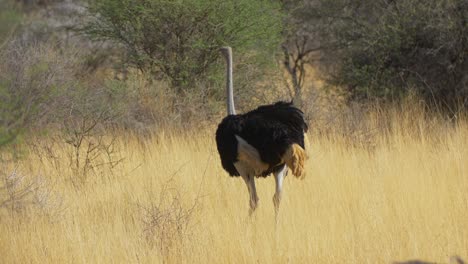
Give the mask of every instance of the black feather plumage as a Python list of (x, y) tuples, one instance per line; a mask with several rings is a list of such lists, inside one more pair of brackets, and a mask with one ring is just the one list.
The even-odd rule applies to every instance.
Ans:
[(223, 168), (232, 176), (239, 176), (239, 172), (235, 168), (234, 163), (237, 162), (237, 140), (234, 135), (238, 135), (259, 151), (260, 159), (270, 167), (259, 175), (255, 175), (265, 177), (281, 168), (285, 164), (281, 164), (281, 158), (291, 144), (298, 144), (305, 149), (304, 142), (304, 134), (308, 128), (304, 120), (302, 111), (289, 102), (278, 102), (274, 104), (261, 106), (256, 109), (244, 114), (227, 116), (220, 123), (216, 132), (216, 139), (218, 151), (221, 159)]

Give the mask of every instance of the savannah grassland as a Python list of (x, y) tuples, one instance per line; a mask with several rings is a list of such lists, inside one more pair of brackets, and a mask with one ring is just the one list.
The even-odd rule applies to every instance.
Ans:
[(299, 180), (290, 175), (286, 178), (279, 223), (275, 225), (273, 204), (274, 182), (272, 177), (256, 180), (260, 199), (259, 208), (252, 218), (248, 218), (248, 193), (242, 179), (229, 177), (221, 168), (214, 140), (215, 124), (203, 131), (168, 131), (143, 138), (130, 134), (118, 135), (119, 157), (124, 158), (115, 168), (99, 167), (88, 175), (83, 183), (73, 180), (77, 177), (69, 167), (69, 146), (44, 138), (37, 140), (35, 148), (25, 143), (21, 159), (9, 168), (31, 180), (40, 176), (42, 184), (36, 189), (45, 193), (50, 201), (41, 207), (24, 205), (26, 209), (15, 212), (7, 208), (0, 208), (0, 263), (298, 263), (388, 263), (412, 259), (427, 260), (446, 263), (453, 254), (468, 260), (468, 122), (462, 116), (450, 122), (422, 112), (401, 110), (382, 114), (377, 111), (368, 113), (365, 117), (370, 128), (363, 137), (350, 137), (332, 129), (325, 133), (318, 133), (317, 127), (310, 126), (310, 148), (306, 179)]

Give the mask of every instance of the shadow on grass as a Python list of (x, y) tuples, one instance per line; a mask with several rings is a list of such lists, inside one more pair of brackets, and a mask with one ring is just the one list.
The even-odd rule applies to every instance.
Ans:
[[(409, 261), (393, 262), (393, 264), (442, 264), (442, 263), (426, 261), (418, 260), (409, 260)], [(447, 263), (452, 264), (465, 264), (465, 262), (458, 256), (451, 256), (449, 262)]]

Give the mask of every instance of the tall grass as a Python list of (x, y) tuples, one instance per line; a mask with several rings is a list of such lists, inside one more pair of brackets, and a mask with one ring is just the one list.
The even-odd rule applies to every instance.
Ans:
[(247, 188), (241, 179), (229, 177), (221, 168), (213, 137), (215, 126), (200, 132), (167, 131), (144, 139), (127, 133), (118, 139), (120, 154), (125, 159), (112, 170), (102, 167), (80, 187), (72, 185), (73, 171), (67, 168), (68, 146), (41, 140), (42, 145), (50, 144), (49, 155), (25, 146), (25, 157), (3, 171), (16, 170), (25, 175), (39, 175), (49, 181), (51, 193), (63, 200), (57, 214), (45, 214), (38, 210), (11, 211), (0, 207), (0, 254), (2, 263), (156, 263), (160, 262), (231, 263), (385, 263), (410, 259), (421, 259), (447, 263), (449, 256), (458, 255), (468, 259), (468, 122), (464, 118), (448, 121), (415, 107), (407, 106), (385, 110), (376, 108), (363, 115), (359, 132), (333, 128), (339, 124), (329, 124), (329, 130), (313, 123), (309, 136), (311, 145), (306, 178), (301, 181), (290, 177), (286, 178), (279, 223), (275, 225), (273, 204), (274, 182), (272, 178), (258, 179), (257, 185), (260, 201), (256, 214), (249, 219)]

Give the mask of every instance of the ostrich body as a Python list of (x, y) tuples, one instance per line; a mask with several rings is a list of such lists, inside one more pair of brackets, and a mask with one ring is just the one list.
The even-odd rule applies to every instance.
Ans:
[(302, 178), (304, 174), (304, 163), (306, 158), (304, 142), (305, 138), (304, 134), (308, 129), (303, 117), (303, 112), (288, 102), (278, 102), (274, 104), (261, 106), (254, 110), (243, 114), (236, 114), (233, 97), (232, 70), (232, 52), (230, 47), (220, 48), (226, 58), (227, 66), (227, 105), (228, 115), (221, 121), (216, 132), (216, 141), (223, 168), (232, 176), (241, 176), (247, 185), (250, 197), (250, 214), (254, 212), (257, 207), (258, 201), (255, 185), (255, 177), (266, 177), (271, 174), (275, 175), (276, 190), (273, 200), (277, 217), (281, 198), (282, 184), (289, 168), (296, 177)]

